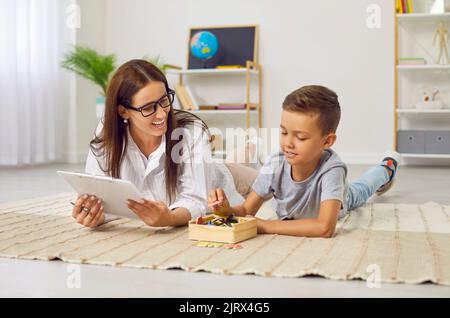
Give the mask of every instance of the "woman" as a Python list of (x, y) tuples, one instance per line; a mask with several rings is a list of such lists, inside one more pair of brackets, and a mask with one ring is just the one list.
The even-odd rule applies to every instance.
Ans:
[[(255, 170), (230, 164), (228, 169), (223, 165), (212, 162), (209, 144), (210, 135), (207, 126), (197, 117), (187, 112), (173, 109), (174, 93), (169, 87), (166, 77), (157, 67), (143, 60), (133, 60), (122, 65), (111, 79), (106, 96), (105, 115), (103, 127), (99, 127), (91, 143), (86, 165), (86, 173), (124, 179), (133, 182), (144, 196), (143, 202), (129, 201), (127, 206), (149, 226), (175, 226), (186, 225), (189, 220), (207, 211), (207, 191), (216, 188), (226, 188), (228, 193), (232, 193), (230, 200), (240, 204), (243, 199), (236, 190), (236, 184), (242, 195), (250, 191), (250, 183), (257, 176)], [(77, 199), (72, 214), (77, 222), (87, 227), (94, 228), (105, 222), (105, 211), (101, 200), (87, 193)], [(249, 179), (237, 178), (235, 182), (231, 173), (241, 174), (244, 170)]]

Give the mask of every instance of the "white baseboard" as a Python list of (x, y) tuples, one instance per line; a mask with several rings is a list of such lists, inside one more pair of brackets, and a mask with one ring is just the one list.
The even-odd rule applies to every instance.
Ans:
[(85, 152), (67, 152), (64, 157), (65, 159), (63, 160), (67, 163), (72, 164), (80, 164), (85, 162), (87, 155)]
[[(342, 153), (338, 152), (338, 154), (345, 164), (352, 164), (371, 165), (380, 163), (383, 158), (383, 153)], [(421, 159), (403, 158), (401, 164), (405, 166), (450, 166), (450, 159)]]
[(380, 163), (383, 158), (383, 154), (381, 153), (346, 153), (338, 152), (338, 154), (345, 164), (353, 164), (370, 165)]

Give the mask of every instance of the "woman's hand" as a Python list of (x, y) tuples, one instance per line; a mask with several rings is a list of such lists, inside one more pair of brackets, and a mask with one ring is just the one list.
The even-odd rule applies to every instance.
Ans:
[(224, 189), (219, 188), (217, 189), (211, 190), (208, 197), (208, 205), (212, 210), (214, 214), (221, 216), (227, 216), (231, 214), (232, 214), (231, 207), (228, 200), (226, 195), (223, 190)]
[(167, 205), (162, 202), (158, 202), (146, 200), (142, 203), (137, 202), (133, 200), (128, 200), (128, 208), (130, 209), (146, 224), (153, 227), (173, 226), (173, 216)]
[(90, 228), (94, 228), (104, 223), (105, 218), (104, 213), (104, 207), (101, 200), (98, 199), (94, 196), (90, 196), (86, 194), (82, 196), (79, 196), (73, 208), (72, 213), (73, 218), (80, 224), (86, 227)]

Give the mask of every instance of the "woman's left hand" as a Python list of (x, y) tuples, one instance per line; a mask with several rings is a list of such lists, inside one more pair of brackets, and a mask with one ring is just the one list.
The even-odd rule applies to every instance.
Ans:
[(173, 216), (167, 205), (162, 202), (158, 202), (146, 200), (142, 203), (137, 202), (133, 200), (128, 200), (128, 208), (130, 209), (146, 224), (153, 227), (158, 227), (171, 226), (173, 222), (172, 223)]

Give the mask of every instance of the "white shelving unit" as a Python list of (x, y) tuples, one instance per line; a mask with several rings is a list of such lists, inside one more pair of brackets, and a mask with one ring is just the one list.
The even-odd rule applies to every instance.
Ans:
[[(166, 74), (179, 75), (202, 75), (200, 76), (209, 75), (240, 75), (238, 74), (244, 75), (247, 73), (247, 69), (246, 68), (243, 68), (239, 69), (201, 69), (185, 70), (181, 70), (169, 69)], [(249, 72), (252, 75), (258, 75), (258, 71), (252, 69)]]
[(397, 69), (401, 71), (403, 70), (407, 71), (407, 70), (432, 71), (446, 71), (450, 70), (450, 65), (399, 65), (398, 64)]
[(402, 14), (397, 14), (397, 19), (400, 21), (432, 21), (446, 19), (450, 19), (450, 13), (445, 13), (436, 14), (422, 13)]
[[(435, 64), (434, 56), (436, 48), (432, 47), (433, 33), (437, 28), (440, 21), (444, 21), (449, 27), (450, 23), (450, 12), (439, 14), (418, 13), (406, 14), (397, 14), (395, 18), (395, 57), (396, 61), (395, 74), (395, 108), (394, 112), (395, 124), (394, 139), (395, 148), (398, 149), (398, 130), (423, 130), (427, 131), (440, 130), (450, 130), (450, 94), (444, 95), (450, 86), (450, 65), (439, 65)], [(418, 102), (417, 98), (418, 86), (438, 87), (445, 98), (445, 109), (414, 109), (414, 104)], [(442, 154), (402, 153), (404, 158), (425, 160), (434, 159), (450, 159), (450, 154)], [(428, 61), (427, 65), (398, 65), (398, 58), (422, 56)]]
[[(168, 75), (173, 75), (178, 77), (178, 83), (182, 85), (192, 77), (206, 77), (211, 76), (212, 79), (218, 76), (236, 76), (245, 77), (245, 103), (248, 107), (244, 110), (204, 110), (192, 111), (192, 113), (199, 115), (206, 115), (210, 116), (219, 115), (246, 115), (246, 128), (250, 128), (251, 124), (251, 115), (258, 114), (258, 128), (261, 128), (262, 124), (262, 65), (249, 61), (248, 60), (245, 68), (231, 69), (170, 69), (167, 72)], [(251, 93), (251, 87), (252, 77), (257, 79), (258, 93), (258, 98), (256, 102), (252, 102)]]
[[(247, 112), (247, 110), (200, 110), (196, 111), (191, 111), (191, 113), (198, 115), (208, 115), (212, 116), (221, 115), (239, 115), (241, 116), (246, 114)], [(256, 110), (250, 110), (250, 114), (253, 115), (258, 115), (258, 111)]]
[[(211, 110), (191, 110), (190, 112), (204, 120), (208, 126), (218, 128), (223, 132), (222, 136), (225, 142), (226, 128), (236, 127), (248, 129), (262, 127), (262, 67), (260, 64), (247, 60), (246, 67), (241, 68), (219, 69), (170, 69), (166, 72), (168, 76), (176, 77), (179, 85), (188, 85), (196, 90), (197, 92), (202, 91), (202, 83), (204, 95), (215, 95), (213, 101), (209, 101), (211, 98), (200, 96), (205, 105), (217, 105), (217, 101), (228, 103), (230, 98), (239, 101), (238, 103), (246, 104), (246, 109), (240, 109), (236, 110), (230, 109), (223, 110), (219, 109)], [(222, 150), (216, 150), (213, 155), (217, 158), (224, 158), (226, 152)], [(225, 93), (227, 86), (231, 81), (237, 91)], [(209, 86), (209, 90), (205, 91), (205, 86)], [(257, 93), (251, 94), (256, 91)]]
[(449, 114), (450, 116), (450, 109), (432, 109), (428, 110), (422, 109), (417, 109), (413, 108), (409, 109), (405, 108), (400, 108), (402, 109), (397, 109), (397, 113), (400, 114), (406, 114), (419, 115), (428, 114), (433, 115), (438, 114), (440, 115), (445, 114)]
[(450, 159), (450, 155), (442, 154), (411, 154), (403, 153), (402, 156), (403, 158), (410, 159)]

